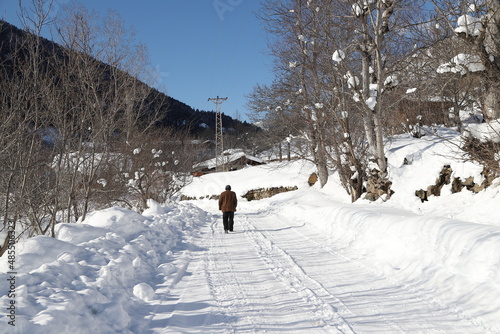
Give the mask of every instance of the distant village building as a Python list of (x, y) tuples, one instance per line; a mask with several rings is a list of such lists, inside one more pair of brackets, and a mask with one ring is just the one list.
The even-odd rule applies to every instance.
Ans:
[[(244, 167), (249, 165), (252, 166), (266, 164), (262, 159), (249, 155), (245, 153), (241, 150), (226, 150), (218, 160), (222, 164), (220, 168), (225, 171), (232, 171), (244, 168)], [(194, 165), (193, 167), (192, 174), (195, 176), (200, 176), (208, 173), (212, 173), (216, 171), (216, 158), (213, 158)]]

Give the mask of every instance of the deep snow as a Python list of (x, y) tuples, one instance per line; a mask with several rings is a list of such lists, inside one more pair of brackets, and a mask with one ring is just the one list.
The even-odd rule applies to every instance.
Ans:
[[(496, 209), (500, 200), (498, 183), (475, 195), (465, 190), (454, 195), (446, 185), (440, 197), (432, 197), (422, 204), (414, 192), (433, 184), (443, 165), (451, 165), (454, 177), (482, 179), (480, 165), (458, 161), (453, 131), (441, 129), (438, 136), (428, 135), (418, 139), (408, 136), (395, 137), (387, 146), (387, 155), (395, 193), (390, 200), (372, 203), (362, 200), (350, 204), (350, 197), (340, 188), (334, 173), (324, 189), (307, 186), (307, 178), (315, 168), (306, 161), (284, 162), (195, 178), (183, 191), (184, 195), (207, 198), (190, 201), (160, 204), (149, 201), (150, 208), (141, 214), (122, 208), (111, 208), (91, 213), (84, 223), (57, 225), (57, 239), (40, 236), (16, 244), (15, 269), (10, 271), (6, 257), (0, 258), (1, 332), (15, 333), (283, 333), (500, 333), (500, 219)], [(224, 235), (216, 202), (206, 196), (220, 193), (229, 183), (239, 196), (254, 188), (297, 185), (300, 189), (251, 203), (240, 197), (234, 234)], [(8, 324), (8, 307), (13, 300), (15, 304), (15, 327)], [(7, 296), (12, 275), (15, 279), (15, 296)]]

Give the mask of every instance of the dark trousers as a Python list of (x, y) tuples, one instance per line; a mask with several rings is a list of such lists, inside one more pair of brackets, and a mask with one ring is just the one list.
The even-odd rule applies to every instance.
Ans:
[(224, 230), (226, 230), (233, 231), (234, 221), (234, 212), (228, 211), (227, 212), (223, 212), (223, 220)]

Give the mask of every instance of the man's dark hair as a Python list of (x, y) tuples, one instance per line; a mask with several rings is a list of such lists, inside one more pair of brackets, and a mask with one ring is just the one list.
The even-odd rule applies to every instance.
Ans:
[(225, 190), (231, 190), (231, 186), (229, 185), (228, 184), (225, 188)]

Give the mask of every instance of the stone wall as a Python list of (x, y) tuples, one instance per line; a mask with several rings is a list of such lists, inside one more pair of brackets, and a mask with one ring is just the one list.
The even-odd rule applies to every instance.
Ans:
[(479, 183), (475, 182), (474, 177), (468, 177), (464, 180), (458, 177), (453, 178), (452, 182), (452, 175), (453, 171), (450, 165), (444, 165), (434, 185), (429, 185), (426, 190), (422, 189), (415, 191), (415, 195), (420, 198), (422, 202), (427, 201), (430, 196), (440, 196), (442, 187), (451, 183), (451, 189), (452, 193), (461, 192), (464, 188), (475, 193), (477, 193), (483, 190), (489, 186), (494, 178), (492, 173), (489, 173), (488, 170), (484, 170), (481, 174), (485, 177), (483, 181)]
[(247, 199), (249, 201), (254, 200), (258, 200), (271, 197), (277, 194), (285, 192), (297, 190), (297, 186), (287, 187), (286, 187), (280, 186), (282, 187), (262, 188), (248, 191), (245, 195), (241, 196)]
[[(285, 192), (297, 190), (299, 188), (296, 186), (287, 187), (279, 186), (281, 187), (262, 188), (251, 190), (246, 193), (242, 197), (247, 199), (249, 201), (254, 200), (258, 200), (271, 197), (277, 194)], [(180, 199), (181, 201), (186, 200), (209, 199), (214, 200), (218, 200), (219, 195), (212, 195), (202, 196), (198, 198), (182, 195)]]

